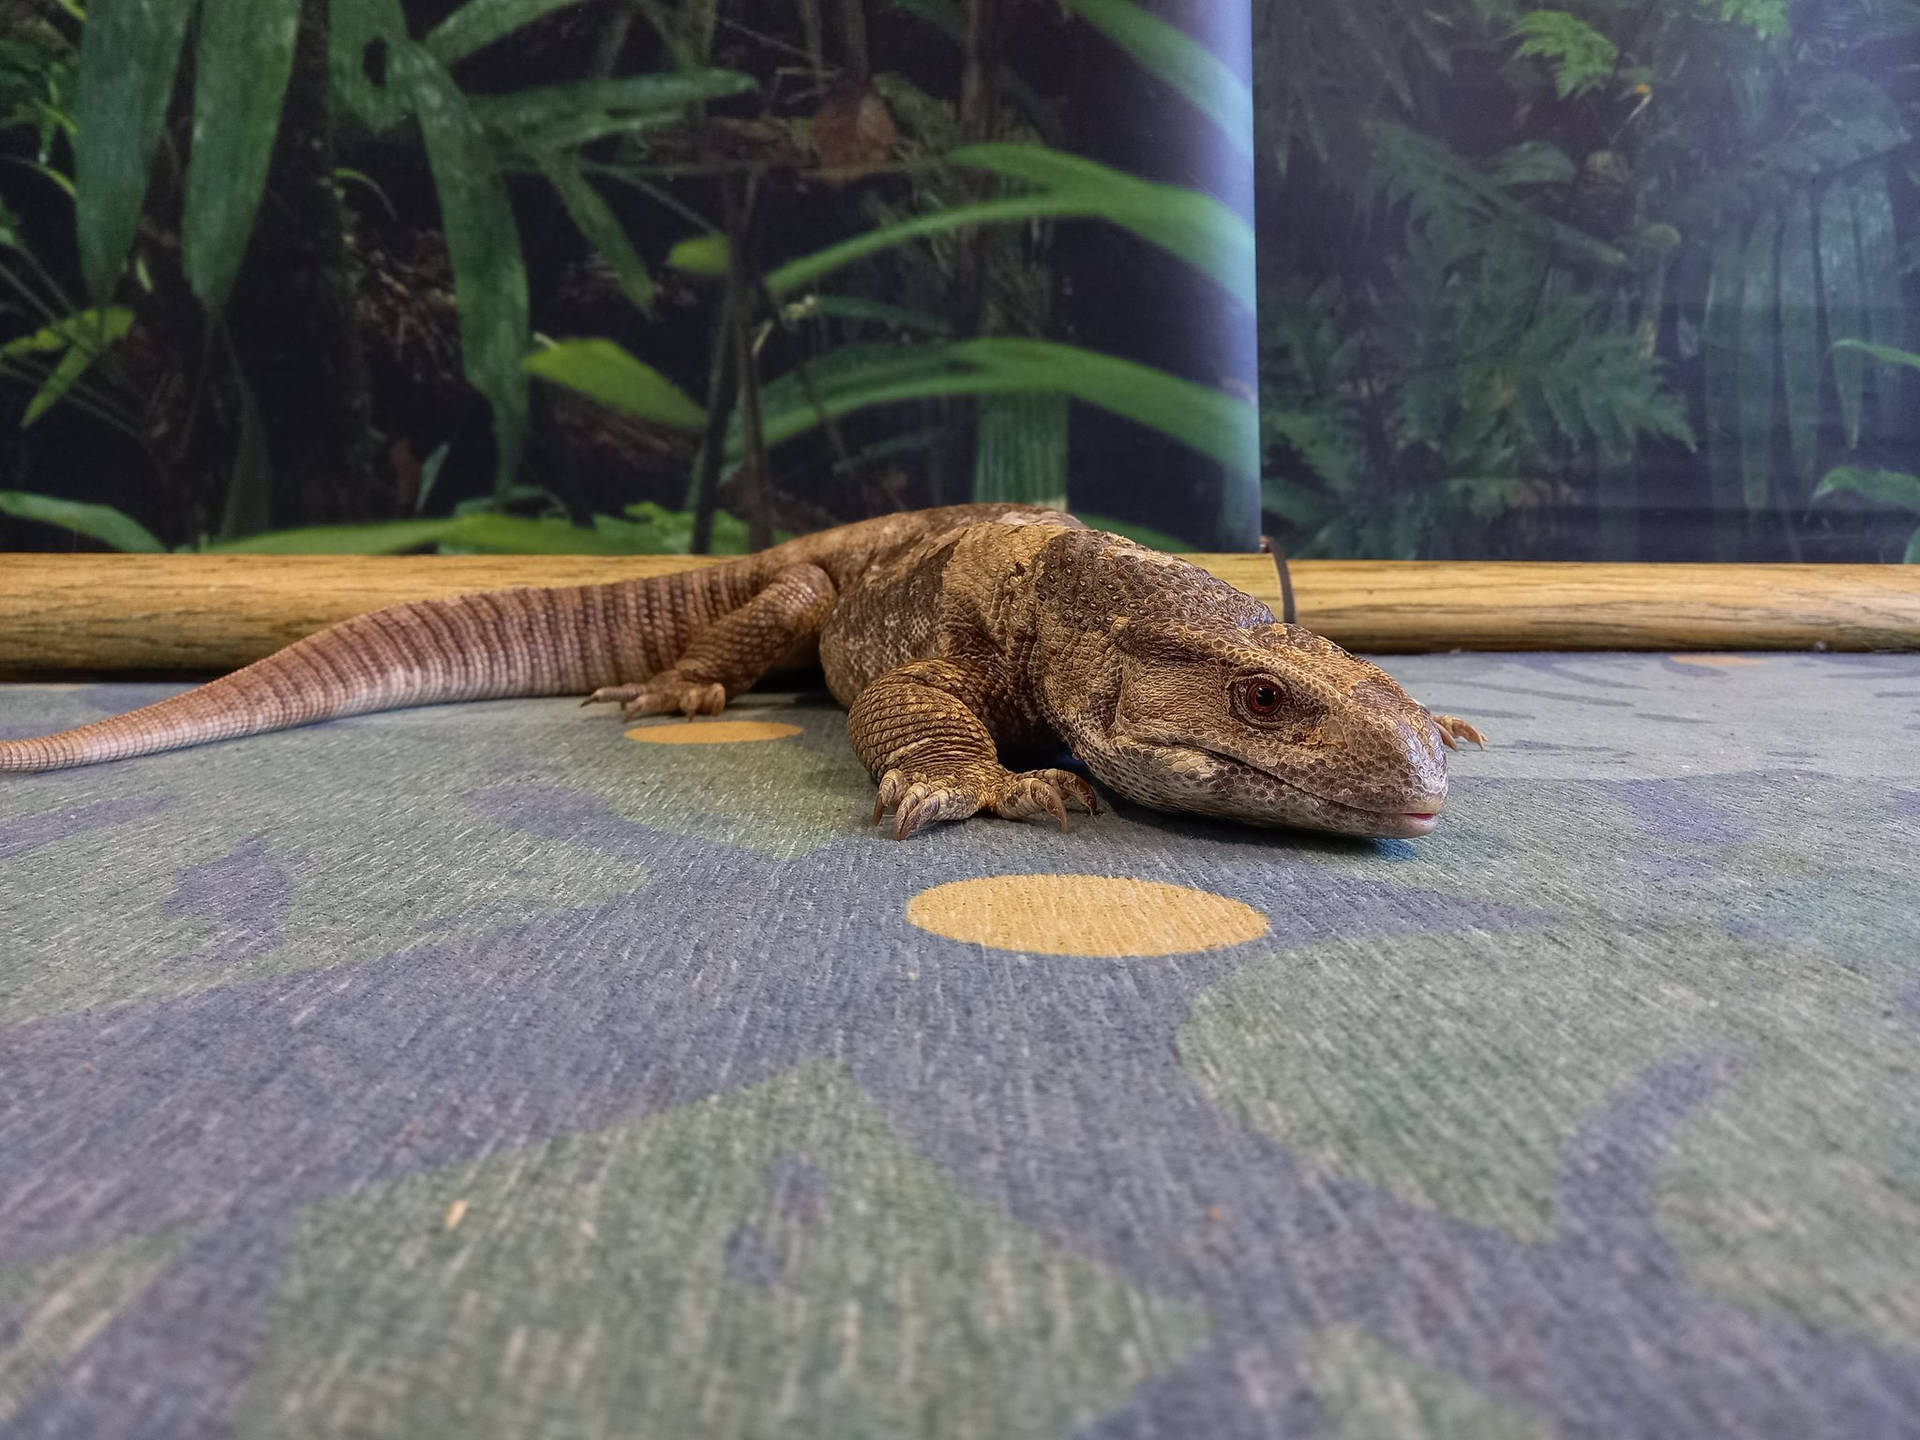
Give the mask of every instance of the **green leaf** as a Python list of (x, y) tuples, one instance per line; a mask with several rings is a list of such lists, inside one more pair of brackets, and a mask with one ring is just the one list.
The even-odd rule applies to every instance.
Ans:
[(1071, 217), (1099, 218), (1120, 226), (1165, 249), (1210, 275), (1251, 310), (1255, 302), (1254, 264), (1255, 244), (1252, 228), (1228, 207), (1197, 191), (1146, 181), (1088, 160), (1036, 145), (993, 144), (963, 147), (947, 157), (955, 163), (978, 167), (1043, 188), (1033, 193), (933, 212), (878, 229), (779, 267), (766, 277), (769, 290), (778, 299), (815, 283), (826, 274), (866, 256), (918, 238), (980, 224)]
[(791, 322), (820, 317), (878, 324), (893, 329), (950, 338), (954, 325), (948, 317), (863, 297), (815, 293), (785, 308), (784, 318)]
[[(1833, 337), (1863, 338), (1869, 334), (1851, 195), (1845, 183), (1829, 185), (1821, 201), (1818, 219), (1818, 241), (1828, 333)], [(1865, 384), (1865, 365), (1858, 353), (1836, 346), (1831, 360), (1837, 400), (1847, 447), (1852, 448), (1859, 444)]]
[(1890, 346), (1874, 344), (1853, 338), (1843, 338), (1835, 342), (1835, 349), (1855, 351), (1889, 364), (1920, 370), (1920, 354)]
[(1768, 504), (1770, 485), (1779, 322), (1777, 314), (1779, 217), (1770, 213), (1754, 224), (1744, 250), (1738, 372), (1742, 489), (1748, 512), (1757, 512)]
[(1068, 396), (1058, 392), (1036, 392), (988, 396), (978, 404), (972, 498), (977, 502), (995, 501), (1064, 504), (1068, 489)]
[[(1905, 343), (1905, 309), (1894, 212), (1884, 168), (1876, 167), (1856, 173), (1848, 182), (1860, 253), (1862, 291), (1867, 329), (1853, 334), (1883, 347), (1896, 348)], [(1869, 371), (1865, 386), (1877, 403), (1882, 433), (1890, 436), (1902, 433), (1904, 418), (1901, 413), (1899, 376), (1883, 371)]]
[(1604, 85), (1615, 73), (1619, 56), (1617, 44), (1575, 15), (1561, 10), (1534, 10), (1520, 16), (1515, 33), (1526, 37), (1515, 53), (1523, 57), (1534, 56), (1547, 60), (1560, 99), (1568, 99)]
[(1920, 476), (1904, 472), (1848, 466), (1832, 469), (1823, 477), (1814, 493), (1815, 498), (1837, 492), (1845, 491), (1886, 504), (1920, 512)]
[(1577, 169), (1572, 159), (1559, 146), (1544, 140), (1529, 140), (1513, 146), (1495, 158), (1487, 176), (1496, 185), (1503, 187), (1544, 184), (1569, 185), (1576, 179)]
[(166, 547), (136, 520), (111, 506), (77, 502), (37, 493), (0, 490), (0, 511), (18, 518), (61, 527), (104, 543), (119, 551), (145, 553), (163, 553)]
[(547, 347), (526, 358), (524, 368), (529, 373), (585, 394), (610, 407), (679, 429), (698, 432), (707, 424), (705, 411), (670, 380), (608, 339), (567, 340)]
[(1802, 188), (1797, 194), (1782, 219), (1779, 265), (1779, 327), (1787, 425), (1796, 471), (1804, 483), (1812, 480), (1817, 460), (1823, 363), (1820, 341), (1820, 297), (1815, 259), (1814, 217), (1809, 190)]
[(670, 268), (689, 274), (711, 277), (727, 275), (730, 263), (728, 239), (724, 233), (711, 232), (687, 238), (677, 243), (671, 248), (666, 262)]
[(1129, 0), (1067, 0), (1071, 8), (1127, 54), (1214, 120), (1238, 151), (1252, 156), (1253, 103), (1251, 90), (1228, 65), (1203, 44)]
[(491, 402), (497, 447), (496, 490), (505, 490), (516, 471), (527, 411), (527, 381), (521, 363), (529, 344), (529, 304), (527, 278), (507, 190), (484, 131), (445, 69), (419, 46), (395, 46), (389, 60), (393, 83), (405, 92), (418, 119), (436, 189), (458, 302), (464, 372), (469, 382)]
[(275, 531), (203, 547), (209, 553), (284, 554), (395, 554), (433, 545), (457, 546), (463, 549), (516, 554), (631, 554), (633, 549), (616, 538), (557, 519), (531, 519), (494, 513), (476, 513), (441, 519), (393, 521), (359, 525), (322, 526)]
[(298, 33), (301, 0), (201, 0), (194, 70), (194, 120), (182, 224), (182, 262), (193, 291), (210, 313), (221, 310), (241, 265), (264, 188)]
[(655, 290), (648, 270), (617, 217), (570, 156), (545, 155), (538, 158), (543, 172), (555, 187), (577, 228), (614, 271), (623, 294), (644, 313), (651, 317)]
[(1150, 549), (1172, 553), (1192, 552), (1196, 547), (1185, 540), (1155, 528), (1076, 510), (1076, 514), (1089, 528), (1120, 535)]
[(550, 13), (583, 2), (579, 0), (469, 0), (431, 31), (422, 42), (440, 64), (450, 67), (458, 61), (514, 31)]
[(395, 83), (390, 61), (396, 52), (413, 44), (397, 0), (329, 0), (328, 37), (329, 88), (339, 105), (377, 133), (392, 129), (408, 116), (411, 101), (404, 87)]
[(1739, 227), (1728, 226), (1719, 239), (1712, 260), (1701, 335), (1705, 389), (1705, 425), (1708, 464), (1715, 515), (1716, 553), (1726, 559), (1741, 491), (1741, 421), (1739, 384), (1742, 286), (1744, 279), (1744, 237)]
[[(813, 394), (792, 372), (767, 385), (762, 396), (765, 441), (771, 446), (808, 431), (827, 419), (869, 407), (946, 396), (1058, 391), (1168, 435), (1240, 474), (1258, 473), (1258, 421), (1253, 405), (1221, 392), (1134, 362), (1054, 342), (1010, 337), (995, 337), (957, 343), (906, 347), (867, 345), (845, 347), (809, 364)], [(738, 457), (740, 445), (737, 421), (729, 430), (729, 455)]]
[(241, 367), (236, 366), (234, 376), (241, 398), (241, 424), (219, 530), (220, 540), (230, 540), (263, 532), (271, 525), (273, 477), (265, 424), (254, 390)]
[(73, 113), (77, 129), (74, 139), (77, 240), (86, 287), (97, 302), (111, 297), (136, 235), (152, 164), (172, 89), (192, 0), (96, 0), (82, 34), (80, 63)]
[[(569, 128), (568, 141), (576, 144), (629, 126), (634, 118), (665, 119), (674, 117), (688, 105), (740, 93), (755, 87), (752, 78), (742, 73), (724, 69), (696, 69), (534, 87), (497, 96), (475, 97), (471, 104), (485, 125), (512, 139), (551, 147), (542, 134), (561, 124)], [(585, 122), (594, 122), (585, 132), (578, 128)]]
[(965, 20), (952, 0), (893, 0), (894, 6), (917, 16), (953, 41), (964, 43), (966, 32)]
[(0, 346), (0, 355), (64, 352), (30, 400), (22, 419), (22, 428), (32, 424), (70, 391), (94, 361), (110, 346), (125, 335), (132, 324), (132, 312), (124, 307), (110, 306), (82, 311)]

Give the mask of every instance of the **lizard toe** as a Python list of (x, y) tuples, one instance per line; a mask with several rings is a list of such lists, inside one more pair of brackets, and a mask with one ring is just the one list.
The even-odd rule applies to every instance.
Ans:
[(980, 797), (961, 788), (920, 782), (908, 788), (899, 801), (893, 833), (894, 840), (903, 840), (917, 831), (940, 821), (964, 819), (978, 811), (982, 805)]
[(618, 702), (624, 706), (640, 695), (642, 687), (635, 685), (601, 686), (581, 701), (582, 707), (598, 703)]
[(607, 698), (620, 698), (623, 702), (622, 719), (631, 720), (657, 715), (677, 713), (689, 717), (705, 714), (721, 714), (728, 701), (724, 684), (688, 680), (672, 671), (667, 670), (640, 685), (608, 688)]
[(1089, 787), (1076, 776), (1064, 771), (1049, 769), (1009, 777), (1002, 794), (995, 798), (992, 807), (995, 814), (1011, 819), (1021, 819), (1044, 812), (1053, 815), (1063, 831), (1068, 829), (1067, 805), (1069, 801), (1093, 814), (1097, 803)]
[(1440, 733), (1443, 743), (1450, 749), (1458, 749), (1457, 741), (1469, 741), (1484, 749), (1485, 739), (1481, 732), (1467, 721), (1451, 715), (1432, 715), (1433, 720)]

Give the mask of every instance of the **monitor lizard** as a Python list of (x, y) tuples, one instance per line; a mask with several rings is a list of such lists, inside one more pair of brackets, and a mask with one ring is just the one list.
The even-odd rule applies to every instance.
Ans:
[(774, 666), (817, 661), (847, 716), (852, 746), (878, 784), (873, 823), (892, 811), (894, 838), (983, 812), (1011, 818), (1099, 809), (1095, 788), (1069, 768), (1010, 771), (1001, 758), (1041, 745), (1067, 748), (1101, 784), (1129, 800), (1159, 809), (1364, 836), (1412, 837), (1430, 832), (1446, 799), (1446, 750), (1484, 738), (1464, 719), (1429, 713), (1384, 672), (1187, 562), (1083, 525), (1062, 511), (1008, 504), (976, 504), (894, 514), (807, 535), (742, 558), (662, 577), (571, 587), (513, 589), (402, 604), (347, 619), (221, 678), (140, 709), (43, 737), (0, 741), (0, 771), (35, 771), (106, 761), (382, 709), (491, 697), (575, 694), (620, 705), (623, 717), (716, 714)]

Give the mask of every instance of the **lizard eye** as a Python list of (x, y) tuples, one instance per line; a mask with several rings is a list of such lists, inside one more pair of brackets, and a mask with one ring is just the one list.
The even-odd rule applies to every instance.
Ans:
[(1279, 685), (1271, 679), (1256, 677), (1235, 685), (1234, 694), (1244, 712), (1250, 717), (1259, 720), (1272, 719), (1279, 715), (1284, 706), (1285, 696)]

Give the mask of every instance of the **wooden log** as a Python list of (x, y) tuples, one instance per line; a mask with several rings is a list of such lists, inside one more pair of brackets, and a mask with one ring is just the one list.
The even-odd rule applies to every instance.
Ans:
[[(1353, 649), (1379, 653), (1455, 649), (1920, 649), (1920, 566), (1792, 565), (1736, 566), (1433, 562), (1295, 561), (1291, 566), (1301, 622)], [(26, 554), (0, 554), (0, 674), (82, 671), (219, 671), (236, 667), (350, 615), (406, 600), (522, 585), (587, 583), (667, 573), (711, 562), (684, 556), (584, 557), (417, 556), (403, 557)], [(1229, 554), (1188, 557), (1279, 610), (1277, 573), (1266, 555)]]

